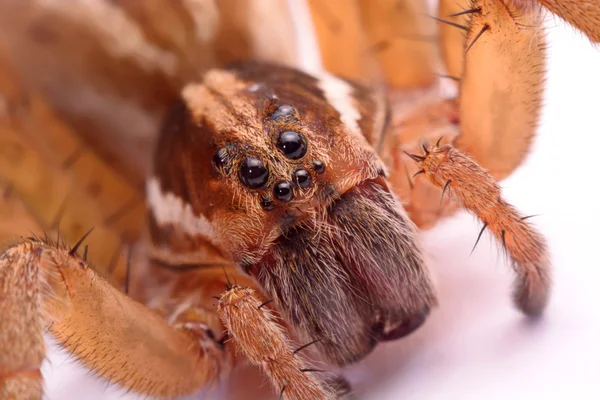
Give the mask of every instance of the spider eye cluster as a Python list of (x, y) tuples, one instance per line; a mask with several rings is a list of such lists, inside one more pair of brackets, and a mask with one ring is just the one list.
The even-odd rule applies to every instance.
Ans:
[[(260, 202), (262, 208), (267, 211), (275, 209), (273, 199), (283, 202), (288, 202), (294, 199), (294, 188), (307, 189), (313, 185), (313, 177), (307, 168), (300, 168), (295, 170), (289, 180), (279, 180), (273, 186), (270, 194), (265, 193)], [(241, 183), (250, 190), (263, 190), (267, 188), (269, 182), (270, 174), (266, 164), (261, 159), (254, 157), (247, 157), (239, 163), (238, 176)], [(286, 129), (281, 131), (277, 137), (276, 146), (281, 153), (288, 159), (296, 161), (305, 157), (308, 151), (308, 143), (304, 135), (293, 130)], [(231, 144), (217, 150), (213, 157), (213, 165), (219, 171), (225, 171), (232, 166), (232, 154), (230, 150)], [(297, 111), (291, 105), (281, 105), (270, 115), (269, 120), (296, 118)], [(310, 168), (316, 174), (321, 174), (326, 170), (323, 161), (313, 160)]]

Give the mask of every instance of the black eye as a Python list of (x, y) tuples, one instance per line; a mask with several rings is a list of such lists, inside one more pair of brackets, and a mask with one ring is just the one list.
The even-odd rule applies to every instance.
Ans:
[(325, 166), (323, 162), (321, 161), (316, 160), (314, 161), (313, 162), (313, 167), (314, 171), (318, 174), (322, 174), (325, 170)]
[(281, 133), (277, 144), (278, 148), (289, 158), (294, 160), (302, 158), (306, 153), (307, 149), (307, 145), (306, 141), (302, 135), (296, 132), (292, 131), (286, 131)]
[(213, 164), (217, 170), (221, 170), (225, 164), (227, 160), (228, 156), (226, 148), (221, 148), (214, 154), (213, 159)]
[(273, 120), (277, 119), (281, 117), (286, 117), (292, 115), (293, 115), (294, 111), (293, 107), (289, 105), (282, 105), (271, 115), (270, 119)]
[(256, 189), (265, 186), (268, 181), (269, 175), (268, 171), (261, 160), (254, 158), (246, 158), (241, 164), (239, 174), (240, 179), (243, 184), (247, 187), (251, 189)]
[(295, 171), (294, 176), (295, 180), (299, 187), (304, 188), (308, 188), (311, 184), (311, 177), (309, 173), (305, 170), (304, 169), (300, 169), (300, 170)]
[(274, 195), (278, 200), (283, 201), (290, 201), (293, 197), (292, 184), (291, 186), (290, 182), (283, 181), (277, 183), (274, 188)]
[(273, 210), (274, 208), (274, 204), (272, 200), (268, 197), (263, 197), (260, 202), (261, 205), (264, 210), (269, 211)]

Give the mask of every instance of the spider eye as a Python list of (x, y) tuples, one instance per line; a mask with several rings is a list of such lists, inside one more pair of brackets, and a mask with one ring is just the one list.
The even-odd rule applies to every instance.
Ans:
[(214, 154), (212, 162), (213, 161), (214, 166), (217, 170), (221, 170), (225, 164), (227, 160), (228, 156), (226, 148), (221, 148)]
[(281, 201), (290, 201), (293, 197), (292, 184), (291, 186), (290, 182), (282, 181), (283, 182), (278, 182), (274, 187), (274, 197)]
[(305, 170), (301, 169), (294, 172), (294, 178), (299, 187), (304, 188), (302, 189), (309, 187), (311, 184), (311, 177), (309, 173)]
[(280, 134), (277, 146), (284, 154), (287, 157), (294, 160), (302, 158), (306, 154), (307, 148), (307, 144), (305, 138), (300, 134), (296, 132), (292, 131), (285, 131)]
[(289, 105), (282, 105), (271, 115), (270, 119), (273, 120), (283, 117), (287, 117), (288, 116), (293, 115), (294, 111), (293, 107)]
[(323, 162), (321, 161), (316, 160), (314, 161), (313, 162), (313, 167), (314, 171), (318, 174), (322, 174), (325, 170), (325, 166)]
[(270, 211), (274, 209), (274, 204), (272, 200), (268, 197), (263, 197), (260, 202), (262, 208), (267, 211)]
[(251, 189), (255, 189), (263, 187), (268, 183), (269, 173), (262, 161), (256, 158), (247, 158), (241, 163), (239, 172), (239, 176), (242, 183), (247, 187)]

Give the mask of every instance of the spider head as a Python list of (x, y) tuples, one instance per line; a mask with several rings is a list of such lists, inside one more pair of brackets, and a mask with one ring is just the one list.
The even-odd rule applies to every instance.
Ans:
[[(410, 333), (424, 321), (435, 298), (422, 258), (415, 228), (387, 186), (384, 166), (373, 147), (383, 135), (385, 114), (378, 111), (376, 98), (365, 89), (328, 75), (316, 78), (291, 69), (261, 64), (246, 64), (226, 70), (214, 70), (207, 73), (201, 83), (187, 86), (183, 91), (183, 102), (176, 107), (166, 125), (158, 145), (154, 177), (148, 188), (157, 232), (169, 232), (168, 245), (173, 249), (181, 243), (200, 242), (254, 276), (276, 303), (284, 318), (308, 341), (319, 339), (320, 350), (329, 361), (342, 365), (358, 360), (368, 354), (378, 341), (394, 339)], [(180, 207), (165, 208), (167, 198)], [(154, 235), (155, 243), (161, 242), (159, 235)]]

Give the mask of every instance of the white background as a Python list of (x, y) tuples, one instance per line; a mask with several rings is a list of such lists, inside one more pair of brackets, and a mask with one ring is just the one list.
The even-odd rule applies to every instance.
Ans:
[[(440, 306), (419, 331), (405, 340), (381, 345), (365, 361), (348, 371), (363, 400), (412, 399), (418, 400), (447, 399), (473, 400), (488, 399), (600, 399), (600, 263), (598, 259), (600, 215), (597, 171), (600, 158), (600, 49), (595, 48), (581, 35), (552, 18), (548, 24), (549, 46), (548, 83), (542, 120), (533, 150), (525, 164), (502, 184), (506, 198), (526, 214), (542, 214), (532, 220), (547, 237), (553, 261), (555, 282), (552, 300), (544, 319), (534, 324), (527, 321), (513, 308), (510, 299), (511, 272), (507, 262), (485, 233), (474, 254), (468, 256), (481, 226), (469, 215), (462, 213), (441, 223), (423, 236), (438, 280)], [(136, 399), (133, 395), (122, 396), (63, 355), (53, 352), (44, 367), (48, 399)], [(224, 397), (214, 394), (209, 398), (260, 398), (254, 396)]]

